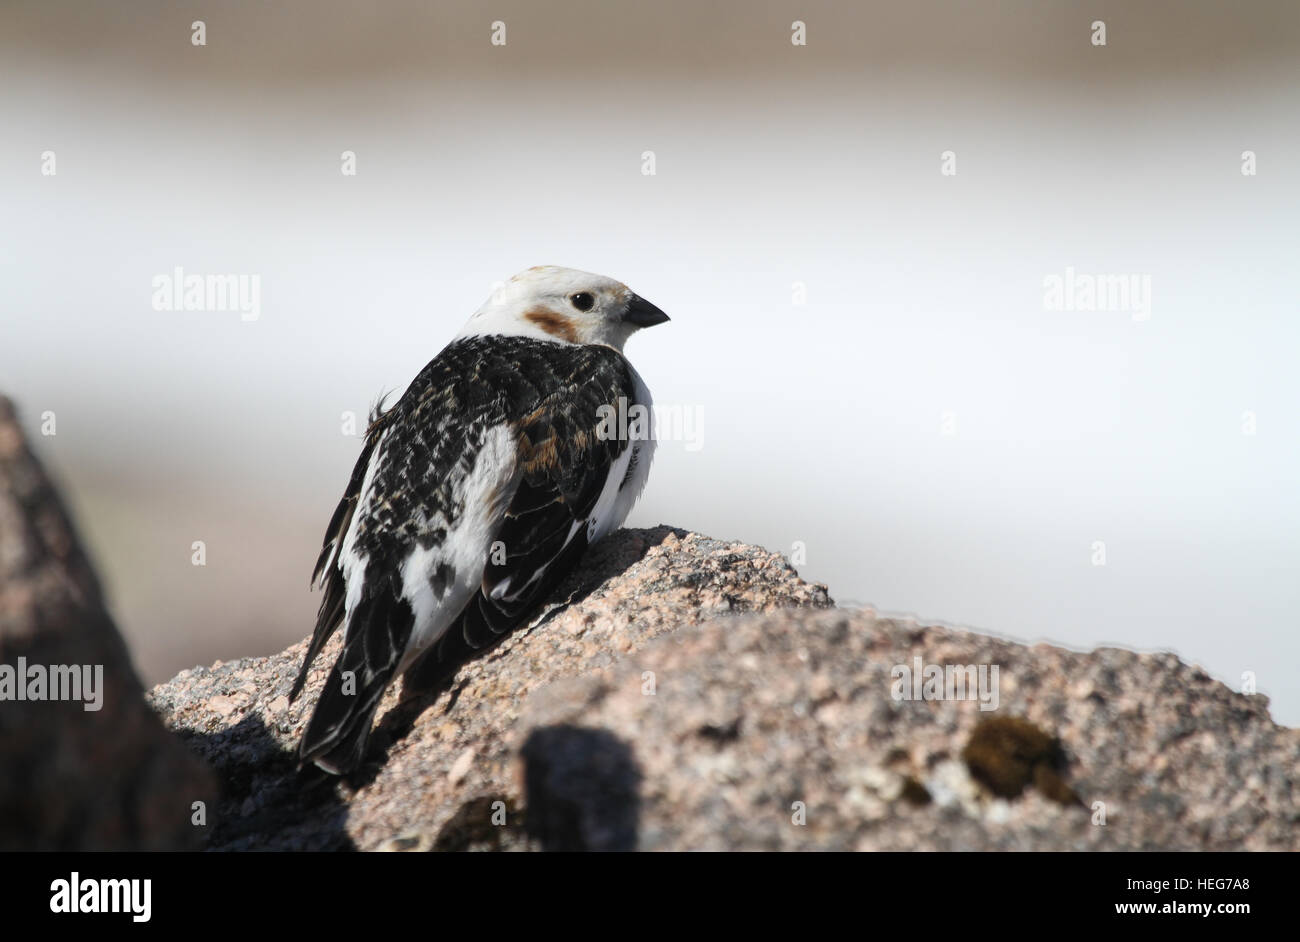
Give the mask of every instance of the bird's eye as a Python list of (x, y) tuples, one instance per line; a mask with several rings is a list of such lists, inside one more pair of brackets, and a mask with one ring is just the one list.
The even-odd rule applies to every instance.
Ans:
[(580, 311), (585, 312), (591, 310), (595, 302), (594, 296), (586, 292), (580, 292), (571, 296), (570, 300), (574, 307)]

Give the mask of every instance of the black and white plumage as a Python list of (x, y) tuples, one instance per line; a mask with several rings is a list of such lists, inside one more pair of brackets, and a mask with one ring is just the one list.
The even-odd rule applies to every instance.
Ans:
[(312, 662), (335, 631), (343, 626), (345, 641), (300, 743), (299, 759), (340, 775), (357, 767), (364, 754), (374, 714), (389, 683), (415, 666), (449, 660), (487, 644), (519, 625), (573, 567), (587, 546), (622, 524), (645, 483), (654, 447), (652, 436), (610, 435), (610, 413), (625, 417), (634, 406), (651, 407), (649, 391), (620, 351), (631, 332), (668, 320), (664, 313), (612, 279), (562, 268), (538, 267), (517, 275), (492, 296), (451, 343), (421, 371), (394, 407), (373, 416), (351, 479), (327, 529), (312, 581), (324, 591), (315, 631), (290, 699), (298, 697)]

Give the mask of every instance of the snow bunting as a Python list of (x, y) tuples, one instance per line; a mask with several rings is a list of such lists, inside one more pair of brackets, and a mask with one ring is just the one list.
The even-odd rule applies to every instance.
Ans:
[(519, 625), (573, 567), (587, 547), (622, 524), (646, 481), (655, 441), (648, 435), (610, 434), (610, 414), (625, 415), (631, 405), (652, 408), (648, 390), (621, 350), (634, 331), (668, 321), (668, 315), (611, 278), (557, 267), (535, 267), (510, 279), (474, 314), (454, 340), (421, 371), (394, 407), (374, 413), (345, 493), (328, 526), (312, 582), (324, 592), (313, 637), (289, 698), (297, 699), (314, 659), (340, 625), (346, 638), (299, 745), (300, 761), (340, 775), (354, 769), (363, 757), (374, 714), (389, 683), (410, 669), (439, 664), (488, 643)]

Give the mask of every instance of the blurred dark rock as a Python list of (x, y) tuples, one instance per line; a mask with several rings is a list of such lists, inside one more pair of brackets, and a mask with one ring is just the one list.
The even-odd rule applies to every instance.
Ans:
[[(105, 608), (101, 589), (57, 493), (26, 444), (11, 403), (0, 396), (0, 698), (0, 850), (148, 850), (200, 848), (206, 839), (202, 828), (192, 824), (194, 801), (212, 805), (215, 785), (201, 765), (166, 729), (147, 704), (123, 641)], [(86, 688), (69, 690), (83, 699), (13, 699), (19, 683), (29, 695), (40, 690), (25, 683), (44, 674), (46, 698), (52, 693), (52, 667), (75, 667)], [(61, 683), (72, 683), (72, 674), (60, 670)], [(100, 702), (98, 710), (85, 710), (88, 699)]]

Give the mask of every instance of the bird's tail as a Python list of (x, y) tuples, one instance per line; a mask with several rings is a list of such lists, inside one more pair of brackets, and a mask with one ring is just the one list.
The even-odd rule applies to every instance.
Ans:
[(344, 647), (325, 684), (299, 746), (300, 764), (311, 762), (328, 772), (345, 775), (355, 769), (363, 759), (373, 719), (386, 689), (394, 678), (411, 633), (413, 614), (409, 604), (386, 587), (358, 605), (350, 620)]

